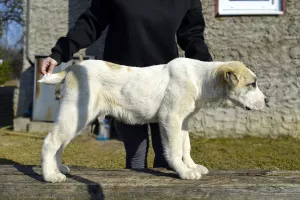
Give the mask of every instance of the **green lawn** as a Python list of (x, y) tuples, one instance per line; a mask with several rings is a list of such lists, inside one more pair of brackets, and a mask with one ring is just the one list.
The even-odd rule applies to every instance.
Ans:
[(203, 138), (191, 140), (192, 146), (192, 155), (195, 161), (202, 163), (209, 168), (218, 169), (253, 169), (296, 170), (300, 170), (300, 140), (298, 139), (287, 137), (281, 137), (276, 139), (253, 137), (247, 137), (243, 138), (229, 138), (207, 139)]
[[(300, 140), (298, 139), (283, 137), (276, 139), (266, 138), (248, 137), (236, 139), (232, 138), (220, 138), (216, 139), (198, 138), (191, 137), (192, 149), (192, 156), (196, 162), (204, 165), (211, 169), (249, 169), (300, 170)], [(77, 138), (70, 143), (65, 150), (63, 157), (64, 163), (68, 165), (77, 165), (98, 168), (117, 169), (124, 168), (125, 162), (125, 155), (123, 143), (117, 140), (111, 140), (108, 142), (98, 142), (92, 137), (85, 135)], [(40, 161), (40, 153), (43, 139), (26, 136), (15, 135), (15, 133), (5, 129), (0, 129), (0, 164), (9, 164), (18, 163), (26, 165), (38, 165)], [(152, 167), (153, 151), (150, 150), (148, 162)]]

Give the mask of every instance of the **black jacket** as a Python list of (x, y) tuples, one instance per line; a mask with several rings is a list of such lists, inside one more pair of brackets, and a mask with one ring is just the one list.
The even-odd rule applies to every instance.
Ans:
[(70, 29), (66, 37), (61, 37), (56, 44), (52, 51), (51, 57), (59, 63), (69, 61), (75, 52), (82, 48), (86, 48), (98, 39), (108, 24), (109, 27), (106, 39), (103, 60), (125, 65), (136, 66), (140, 67), (166, 63), (178, 56), (177, 46), (175, 40), (176, 35), (179, 46), (185, 51), (185, 57), (197, 59), (204, 61), (211, 61), (212, 59), (207, 46), (204, 41), (204, 34), (205, 22), (203, 17), (201, 4), (199, 0), (115, 0), (92, 0), (91, 7), (86, 10), (78, 19), (73, 28)]

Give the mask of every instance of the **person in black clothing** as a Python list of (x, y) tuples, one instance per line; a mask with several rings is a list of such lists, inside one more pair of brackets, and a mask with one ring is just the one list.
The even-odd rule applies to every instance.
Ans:
[[(118, 0), (92, 0), (91, 5), (79, 18), (76, 22), (73, 28), (70, 29), (65, 37), (61, 37), (52, 49), (52, 54), (44, 60), (41, 69), (42, 74), (52, 73), (54, 67), (62, 62), (66, 62), (70, 60), (74, 54), (82, 48), (86, 48), (98, 39), (105, 28), (109, 26), (105, 44), (103, 60), (124, 65), (142, 67), (160, 64), (165, 64), (178, 56), (178, 51), (176, 41), (176, 35), (178, 44), (185, 52), (185, 57), (196, 59), (203, 61), (213, 61), (204, 39), (204, 33), (205, 23), (202, 11), (202, 6), (200, 0), (128, 0), (124, 1)], [(123, 135), (126, 154), (126, 168), (143, 168), (147, 167), (147, 155), (149, 143), (148, 132), (148, 125), (129, 125), (119, 122), (118, 129)], [(157, 123), (150, 124), (152, 143), (155, 154), (154, 167), (168, 167), (167, 163), (163, 155), (163, 149)]]

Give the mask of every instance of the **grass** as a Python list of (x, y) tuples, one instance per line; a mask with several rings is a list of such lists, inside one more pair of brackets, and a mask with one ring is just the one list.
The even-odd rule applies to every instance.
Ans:
[[(300, 170), (300, 140), (295, 138), (283, 137), (275, 139), (267, 138), (248, 137), (242, 138), (220, 138), (212, 139), (191, 137), (192, 151), (192, 156), (196, 162), (204, 165), (211, 169), (256, 169), (289, 170)], [(96, 168), (117, 169), (124, 168), (125, 164), (125, 155), (123, 143), (117, 140), (111, 140), (107, 142), (99, 142), (89, 136), (85, 135), (78, 137), (68, 145), (64, 152), (63, 159), (65, 164), (91, 167)], [(17, 133), (4, 129), (0, 129), (0, 164), (11, 164), (18, 163), (26, 165), (39, 165), (40, 161), (40, 154), (43, 138), (44, 137), (21, 136), (25, 133)], [(148, 158), (148, 165), (152, 166), (153, 156), (153, 151), (150, 150)]]
[(228, 138), (206, 139), (203, 138), (199, 139), (191, 139), (192, 147), (192, 155), (195, 161), (202, 163), (209, 168), (218, 169), (261, 169), (284, 170), (300, 170), (300, 140), (295, 138), (287, 137), (282, 137), (275, 139), (270, 138), (248, 137), (243, 138)]

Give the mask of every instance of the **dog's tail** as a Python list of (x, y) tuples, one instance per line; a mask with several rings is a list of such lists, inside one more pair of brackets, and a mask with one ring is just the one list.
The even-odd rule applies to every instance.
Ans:
[(70, 70), (70, 67), (68, 67), (68, 68), (58, 73), (53, 74), (49, 75), (44, 75), (42, 79), (38, 80), (39, 83), (49, 84), (52, 85), (57, 84), (63, 82), (67, 74)]

